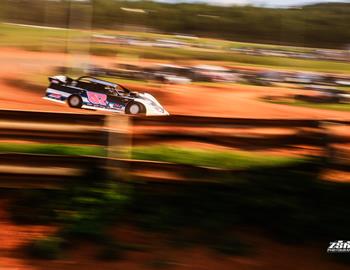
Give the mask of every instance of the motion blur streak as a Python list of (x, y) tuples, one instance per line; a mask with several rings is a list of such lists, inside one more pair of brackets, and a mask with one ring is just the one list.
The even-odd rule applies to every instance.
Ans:
[(56, 0), (1, 0), (0, 5), (0, 245), (0, 269), (37, 270), (113, 269), (138, 270), (147, 269), (269, 270), (274, 269), (297, 270), (344, 270), (349, 268), (347, 249), (340, 249), (350, 241), (348, 199), (350, 195), (350, 3), (323, 3), (300, 6), (300, 1), (284, 1), (282, 9), (268, 1), (268, 7), (249, 5), (213, 5), (195, 2), (180, 3), (172, 1)]

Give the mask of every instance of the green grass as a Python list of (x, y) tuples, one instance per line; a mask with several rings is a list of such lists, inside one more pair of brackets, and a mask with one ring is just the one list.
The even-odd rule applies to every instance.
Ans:
[(344, 91), (350, 92), (350, 86), (338, 86), (337, 88)]
[(150, 147), (135, 147), (131, 150), (133, 159), (148, 160), (169, 162), (192, 165), (212, 167), (228, 169), (243, 168), (270, 166), (279, 166), (293, 163), (303, 161), (303, 158), (275, 156), (268, 156), (265, 154), (252, 153), (237, 151), (204, 150), (162, 146), (154, 146)]
[(320, 104), (303, 101), (269, 101), (267, 102), (278, 104), (288, 105), (295, 106), (306, 107), (311, 108), (328, 110), (343, 111), (350, 111), (350, 104), (327, 103), (318, 103)]
[(4, 24), (0, 24), (0, 46), (7, 47), (17, 47), (30, 50), (36, 50), (40, 51), (45, 49), (48, 45), (52, 51), (64, 51), (65, 41), (68, 36), (69, 32), (68, 30), (45, 29), (28, 27)]
[(148, 39), (165, 39), (171, 37), (171, 38), (186, 42), (186, 43), (196, 45), (200, 44), (212, 45), (220, 47), (231, 48), (238, 48), (242, 47), (247, 48), (254, 48), (275, 49), (281, 49), (289, 51), (308, 52), (315, 48), (295, 46), (290, 46), (271, 44), (265, 44), (249, 42), (242, 42), (226, 40), (214, 38), (195, 38), (191, 39), (171, 36), (166, 34), (153, 33), (149, 32), (125, 31), (104, 30), (100, 30), (99, 32), (106, 35), (125, 35), (135, 37), (140, 37)]
[[(227, 62), (234, 65), (252, 66), (272, 68), (278, 68), (290, 70), (299, 70), (325, 72), (333, 72), (350, 73), (350, 63), (331, 61), (306, 60), (281, 57), (260, 56), (246, 55), (228, 52), (222, 49), (216, 50), (205, 50), (193, 48), (160, 48), (110, 45), (104, 44), (91, 44), (91, 53), (97, 55), (101, 55), (113, 57), (117, 55), (137, 55), (142, 58), (153, 59), (180, 60), (193, 60), (216, 61)], [(0, 24), (0, 46), (5, 47), (20, 47), (28, 50), (43, 51), (57, 51), (62, 52), (66, 51), (67, 44), (70, 50), (87, 52), (88, 48), (87, 43), (81, 42), (81, 38), (89, 33), (73, 30), (45, 29), (35, 28), (4, 24)], [(250, 47), (258, 47), (279, 48), (279, 45), (271, 45), (248, 43), (232, 42), (230, 41), (200, 38), (189, 42), (196, 43), (202, 43), (218, 45), (222, 48), (237, 47), (244, 45)], [(164, 37), (173, 38), (172, 36), (149, 34), (141, 34), (133, 31), (132, 36), (142, 36), (155, 39), (156, 38)], [(128, 34), (128, 32), (107, 32), (111, 34)], [(93, 31), (102, 33), (107, 31)]]
[[(244, 152), (240, 151), (232, 151), (206, 150), (161, 146), (145, 146), (143, 147), (136, 147), (132, 148), (131, 152), (133, 160), (134, 159), (160, 161), (176, 163), (229, 169), (238, 168), (245, 168), (261, 166), (276, 166), (285, 165), (304, 160), (301, 158), (276, 156)], [(8, 143), (0, 143), (0, 153), (21, 153), (42, 154), (65, 155), (81, 155), (106, 156), (106, 151), (103, 147), (95, 146), (77, 146), (53, 144), (30, 144)]]
[(59, 238), (55, 237), (46, 237), (48, 238), (37, 239), (30, 243), (26, 246), (26, 250), (29, 255), (38, 259), (44, 259), (48, 260), (57, 259), (61, 256), (62, 248), (61, 250), (62, 242), (63, 240)]
[(101, 156), (105, 156), (106, 152), (103, 147), (93, 146), (73, 146), (69, 145), (51, 144), (32, 144), (0, 143), (0, 153), (22, 153), (41, 154), (64, 155), (84, 155)]
[(109, 56), (114, 56), (118, 54), (136, 54), (143, 58), (154, 59), (181, 60), (193, 60), (216, 61), (220, 61), (229, 62), (242, 65), (272, 68), (282, 68), (290, 70), (299, 70), (323, 72), (335, 72), (350, 73), (350, 63), (320, 60), (312, 60), (296, 59), (284, 57), (262, 56), (246, 55), (233, 53), (229, 53), (224, 51), (210, 51), (212, 52), (180, 48), (159, 48), (155, 49), (151, 47), (122, 47), (118, 46), (112, 47), (109, 45), (95, 45), (91, 48), (93, 54)]

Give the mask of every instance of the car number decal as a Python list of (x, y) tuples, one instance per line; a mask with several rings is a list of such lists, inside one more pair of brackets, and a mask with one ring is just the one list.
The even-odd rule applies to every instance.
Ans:
[(101, 105), (106, 106), (107, 104), (107, 95), (99, 93), (87, 91), (87, 96), (90, 103), (97, 105)]

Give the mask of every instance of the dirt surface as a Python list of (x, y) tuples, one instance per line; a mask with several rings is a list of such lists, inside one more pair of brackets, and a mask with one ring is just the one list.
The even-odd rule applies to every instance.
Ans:
[(212, 270), (216, 269), (225, 270), (269, 270), (273, 269), (298, 270), (316, 269), (321, 270), (345, 270), (349, 267), (334, 262), (327, 256), (326, 249), (328, 244), (307, 246), (289, 246), (267, 239), (262, 233), (252, 229), (242, 229), (237, 232), (243, 241), (253, 247), (254, 252), (248, 256), (234, 256), (224, 255), (202, 246), (195, 246), (183, 248), (176, 248), (170, 244), (162, 234), (142, 232), (135, 228), (128, 226), (120, 226), (111, 230), (111, 235), (122, 243), (137, 244), (147, 247), (142, 251), (130, 251), (125, 253), (119, 261), (106, 261), (95, 259), (99, 251), (99, 247), (88, 242), (81, 242), (72, 248), (65, 251), (62, 258), (50, 261), (33, 259), (25, 256), (21, 250), (24, 245), (32, 240), (53, 234), (57, 228), (53, 226), (31, 225), (17, 225), (11, 222), (5, 209), (8, 201), (0, 198), (0, 270), (71, 270), (81, 269), (88, 270), (93, 269), (114, 270), (118, 269), (129, 270), (143, 270), (159, 269), (159, 265), (176, 270)]
[[(155, 94), (167, 110), (172, 114), (178, 114), (235, 117), (276, 118), (304, 118), (319, 119), (323, 118), (344, 119), (350, 119), (350, 112), (343, 112), (296, 107), (286, 105), (272, 104), (261, 101), (260, 98), (267, 95), (279, 95), (291, 93), (299, 93), (305, 90), (293, 90), (281, 87), (265, 87), (242, 85), (221, 85), (216, 87), (187, 85), (160, 85), (145, 89)], [(45, 76), (50, 76), (54, 72), (52, 68), (56, 66), (68, 65), (90, 59), (92, 63), (105, 66), (110, 66), (117, 61), (121, 61), (125, 62), (125, 60), (111, 57), (85, 56), (73, 56), (57, 53), (23, 51), (18, 49), (9, 49), (3, 48), (0, 52), (0, 83), (1, 87), (0, 96), (0, 108), (13, 109), (43, 110), (58, 111), (78, 111), (69, 108), (66, 106), (54, 103), (41, 99), (45, 89), (41, 93), (30, 91), (6, 84), (5, 80), (10, 79), (15, 79), (41, 74)], [(143, 64), (148, 63), (149, 61), (140, 60), (136, 63)], [(143, 88), (135, 84), (135, 88), (142, 90)]]
[[(273, 269), (296, 270), (307, 270), (311, 269), (326, 270), (346, 270), (348, 266), (335, 263), (327, 257), (326, 249), (329, 243), (324, 243), (314, 246), (294, 246), (284, 245), (264, 237), (262, 233), (247, 229), (240, 232), (241, 237), (253, 246), (255, 251), (252, 255), (247, 257), (231, 256), (223, 256), (202, 246), (183, 249), (177, 249), (168, 245), (161, 235), (141, 232), (128, 226), (112, 230), (116, 237), (125, 241), (148, 244), (151, 248), (144, 252), (128, 252), (123, 260), (109, 262), (96, 260), (97, 247), (88, 243), (81, 243), (73, 249), (66, 252), (64, 257), (59, 260), (49, 261), (34, 260), (24, 256), (20, 248), (31, 239), (41, 237), (53, 233), (56, 228), (49, 226), (38, 226), (18, 225), (11, 222), (6, 214), (4, 200), (0, 200), (0, 270), (71, 270), (79, 269), (90, 270), (94, 269), (113, 270), (119, 269), (128, 270), (156, 269), (160, 263), (167, 262), (168, 269), (183, 270), (212, 270), (216, 269), (225, 270), (269, 270)], [(232, 117), (275, 118), (350, 119), (350, 112), (342, 112), (296, 107), (266, 103), (259, 99), (264, 96), (297, 93), (303, 90), (293, 90), (282, 87), (262, 87), (242, 85), (223, 85), (216, 87), (187, 85), (183, 86), (172, 85), (154, 86), (150, 88), (141, 87), (135, 84), (135, 89), (144, 89), (154, 94), (171, 114), (178, 114)], [(66, 65), (82, 60), (84, 56), (79, 58), (56, 53), (31, 52), (14, 49), (1, 48), (0, 53), (0, 109), (37, 110), (62, 112), (93, 113), (95, 112), (72, 109), (67, 106), (50, 102), (42, 99), (45, 89), (40, 92), (9, 84), (8, 81), (39, 74), (47, 76), (54, 75), (51, 67)], [(87, 59), (98, 65), (111, 66), (118, 59), (114, 58), (92, 56)], [(200, 146), (210, 149), (214, 146), (189, 142), (187, 146)], [(276, 129), (268, 132), (279, 133)], [(142, 60), (141, 65), (148, 62)]]

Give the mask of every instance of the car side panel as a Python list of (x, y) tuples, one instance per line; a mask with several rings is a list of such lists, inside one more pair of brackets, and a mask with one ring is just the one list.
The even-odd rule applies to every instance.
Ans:
[(115, 111), (120, 112), (125, 112), (125, 109), (127, 105), (131, 100), (132, 99), (109, 95), (95, 91), (84, 91), (80, 94), (83, 100), (83, 104), (88, 107), (93, 107), (97, 109), (106, 109)]
[(117, 111), (120, 111), (125, 112), (126, 107), (128, 103), (132, 101), (133, 99), (121, 97), (119, 96), (114, 96), (108, 95), (107, 102), (108, 100), (108, 108), (113, 109)]
[(69, 97), (74, 94), (79, 95), (82, 99), (83, 103), (83, 107), (88, 108), (94, 109), (98, 109), (112, 111), (124, 113), (128, 103), (132, 102), (135, 99), (128, 97), (109, 95), (105, 94), (98, 91), (91, 91), (83, 89), (78, 87), (72, 86), (68, 86), (63, 84), (51, 83), (46, 91), (45, 99), (62, 103), (65, 103)]
[(83, 91), (81, 89), (77, 88), (68, 87), (64, 85), (61, 84), (51, 83), (47, 89), (46, 92), (45, 98), (55, 101), (65, 102), (70, 95), (75, 94), (79, 94)]

